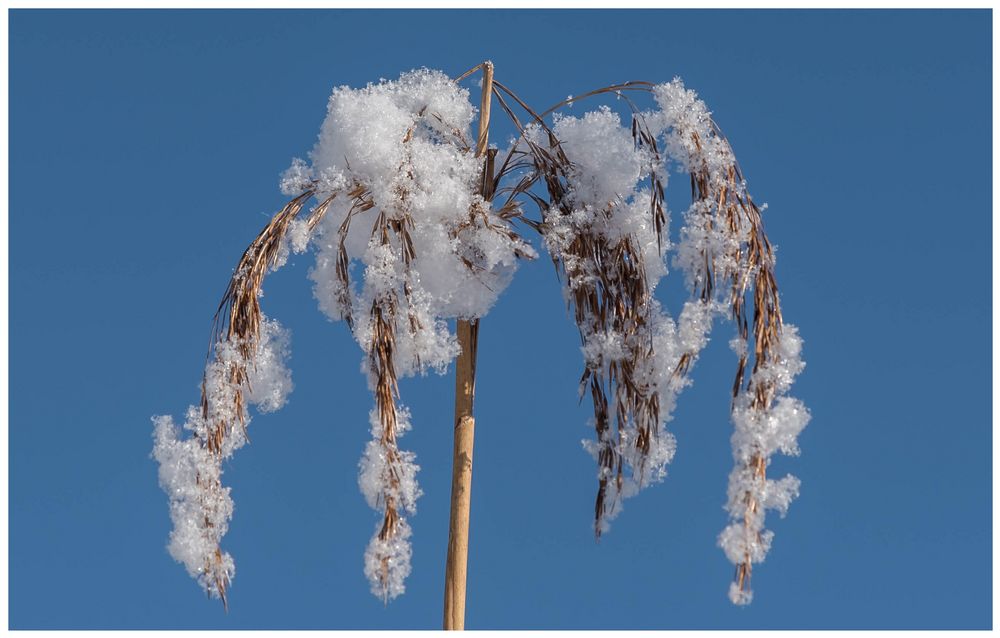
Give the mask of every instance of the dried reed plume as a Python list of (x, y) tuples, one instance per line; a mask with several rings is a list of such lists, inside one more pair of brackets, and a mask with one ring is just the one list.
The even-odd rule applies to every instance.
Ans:
[[(608, 499), (609, 482), (615, 482), (615, 496), (620, 493), (624, 478), (623, 445), (633, 445), (642, 459), (648, 454), (660, 420), (660, 398), (657, 392), (635, 376), (639, 370), (647, 369), (655, 352), (646, 336), (654, 309), (641, 254), (631, 235), (612, 241), (599, 232), (585, 228), (577, 230), (568, 247), (551, 254), (556, 269), (569, 283), (575, 320), (582, 338), (590, 334), (611, 332), (623, 335), (627, 356), (622, 360), (613, 360), (602, 366), (587, 364), (580, 380), (581, 397), (589, 389), (592, 398), (598, 449), (599, 483), (595, 506), (595, 535), (600, 537), (606, 521), (617, 506), (616, 499)], [(512, 151), (501, 173), (529, 164), (533, 173), (514, 187), (511, 195), (528, 194), (539, 207), (543, 220), (534, 226), (544, 236), (555, 221), (554, 216), (570, 216), (573, 211), (567, 196), (567, 181), (574, 167), (555, 134), (542, 118), (562, 106), (593, 95), (634, 90), (648, 90), (650, 84), (632, 82), (599, 89), (562, 102), (539, 115), (502, 84), (497, 83), (498, 102), (519, 129), (528, 151)], [(653, 170), (649, 178), (651, 187), (650, 214), (661, 250), (663, 243), (661, 234), (665, 226), (664, 189), (660, 176)], [(632, 136), (636, 147), (646, 147), (659, 161), (660, 153), (655, 139), (638, 108), (626, 97), (632, 112)], [(544, 132), (548, 140), (548, 147), (533, 142), (507, 102), (504, 95), (515, 101)], [(543, 200), (529, 191), (540, 178), (544, 182), (550, 200)], [(637, 436), (628, 443), (624, 434), (629, 422), (635, 425)], [(610, 217), (614, 202), (609, 202), (601, 212), (604, 217)]]
[[(626, 422), (633, 421), (638, 433), (632, 442), (644, 460), (660, 417), (659, 395), (632, 376), (654, 354), (648, 341), (630, 339), (649, 323), (650, 296), (637, 248), (627, 238), (612, 245), (602, 236), (584, 230), (575, 235), (567, 252), (552, 255), (557, 271), (569, 282), (584, 282), (571, 286), (571, 300), (581, 336), (611, 329), (626, 336), (627, 357), (602, 368), (587, 365), (581, 379), (581, 395), (589, 384), (598, 444), (599, 482), (595, 506), (595, 533), (600, 537), (603, 521), (616, 506), (606, 500), (610, 480), (620, 489), (623, 478), (623, 432)], [(762, 366), (776, 358), (782, 323), (772, 247), (765, 233), (759, 209), (746, 191), (744, 178), (734, 156), (722, 180), (714, 179), (703, 156), (691, 171), (692, 196), (707, 228), (725, 228), (732, 244), (731, 268), (719, 269), (716, 256), (706, 247), (700, 259), (704, 269), (692, 290), (692, 297), (710, 305), (716, 298), (716, 286), (727, 285), (729, 311), (744, 344), (753, 339), (753, 365), (747, 378), (748, 351), (742, 348), (733, 387), (734, 401), (746, 380), (746, 390), (752, 393), (751, 408), (764, 414), (770, 409), (774, 394), (773, 382), (755, 377)], [(601, 88), (564, 100), (539, 115), (503, 85), (496, 81), (494, 91), (499, 103), (518, 129), (528, 151), (515, 147), (505, 160), (497, 178), (527, 167), (532, 171), (508, 191), (511, 199), (521, 194), (536, 202), (542, 215), (541, 224), (523, 220), (544, 235), (554, 215), (570, 215), (566, 183), (573, 164), (544, 118), (562, 107), (592, 96), (612, 93), (625, 100), (631, 110), (633, 142), (660, 157), (656, 141), (643, 116), (626, 94), (630, 91), (651, 92), (652, 83), (630, 82)], [(655, 170), (650, 175), (652, 219), (662, 253), (664, 220), (664, 188)], [(506, 99), (515, 101), (547, 136), (547, 147), (533, 142)], [(748, 552), (736, 569), (735, 581), (740, 591), (748, 591), (752, 561)], [(761, 485), (765, 481), (767, 460), (760, 452), (752, 457), (747, 465)], [(747, 491), (744, 524), (750, 530), (750, 519), (762, 505)], [(686, 376), (695, 355), (685, 352), (680, 357), (673, 375)], [(599, 264), (597, 277), (586, 278), (578, 270), (583, 263)], [(713, 120), (710, 131), (732, 156), (730, 145)], [(680, 135), (691, 139), (700, 153), (703, 145), (696, 131), (679, 131)], [(530, 190), (541, 180), (548, 194), (547, 202)], [(752, 332), (747, 317), (747, 301), (753, 296)]]
[[(380, 428), (377, 439), (381, 457), (385, 459), (381, 493), (378, 500), (383, 511), (383, 522), (376, 536), (384, 549), (396, 538), (406, 503), (401, 503), (398, 496), (403, 468), (403, 459), (397, 444), (398, 430), (397, 424), (399, 394), (396, 365), (397, 330), (407, 330), (412, 337), (425, 328), (413, 309), (411, 268), (416, 255), (412, 233), (415, 223), (408, 207), (415, 178), (410, 156), (415, 129), (428, 117), (443, 125), (441, 116), (424, 108), (418, 110), (416, 120), (403, 136), (403, 160), (396, 170), (397, 179), (393, 201), (376, 204), (369, 190), (359, 183), (347, 194), (351, 199), (351, 206), (338, 230), (337, 274), (337, 293), (347, 322), (354, 327), (347, 238), (353, 219), (374, 209), (376, 215), (372, 227), (371, 244), (382, 247), (398, 255), (402, 270), (402, 288), (379, 292), (368, 310), (371, 322), (370, 341), (366, 346)], [(488, 210), (495, 186), (491, 177), (494, 152), (489, 152), (486, 158), (479, 186), (480, 198), (473, 198), (466, 219), (450, 230), (453, 239), (473, 230), (483, 228), (523, 243), (509, 222), (521, 212), (515, 202), (498, 212), (498, 222), (491, 219)], [(382, 599), (387, 601), (390, 595), (389, 554), (377, 555), (380, 566), (377, 576)], [(450, 135), (443, 140), (465, 153), (473, 153), (472, 148), (461, 131), (446, 127)], [(470, 272), (477, 274), (479, 255), (458, 254), (459, 259)], [(527, 253), (517, 252), (519, 257), (528, 257)]]
[[(757, 374), (765, 364), (777, 360), (782, 324), (781, 308), (774, 270), (774, 253), (763, 227), (760, 210), (746, 191), (744, 177), (734, 157), (721, 182), (710, 175), (705, 160), (691, 175), (692, 199), (702, 203), (703, 221), (706, 225), (725, 227), (732, 237), (746, 239), (735, 243), (728, 262), (737, 266), (727, 269), (715, 268), (715, 255), (704, 254), (705, 269), (701, 279), (700, 296), (705, 299), (713, 297), (713, 287), (720, 275), (728, 287), (730, 313), (743, 343), (753, 340), (753, 365), (747, 378), (748, 347), (741, 347), (732, 392), (734, 403), (746, 380), (745, 390), (752, 394), (751, 409), (763, 414), (770, 410), (775, 392), (773, 379), (760, 379)], [(751, 557), (748, 551), (736, 569), (734, 580), (740, 592), (749, 592), (752, 569)], [(758, 450), (745, 465), (758, 484), (763, 485), (766, 480), (767, 458)], [(745, 506), (744, 527), (751, 530), (751, 519), (762, 506), (748, 490), (744, 497)], [(689, 135), (699, 152), (704, 146), (696, 132), (681, 131), (681, 135)], [(748, 328), (747, 301), (751, 294), (753, 302), (753, 329)], [(713, 121), (712, 133), (732, 152), (728, 142)]]
[[(304, 205), (314, 193), (309, 190), (289, 201), (262, 230), (242, 255), (214, 317), (208, 359), (216, 361), (214, 366), (206, 366), (201, 395), (201, 414), (207, 426), (201, 444), (217, 462), (221, 463), (227, 438), (233, 435), (238, 424), (242, 435), (246, 437), (247, 405), (246, 396), (250, 391), (249, 373), (258, 350), (263, 319), (259, 302), (264, 277), (275, 264), (290, 224), (298, 217)], [(228, 609), (227, 592), (229, 583), (221, 566), (223, 555), (218, 545), (213, 554), (214, 564), (205, 565), (206, 574), (215, 574), (214, 585), (224, 605)], [(222, 384), (231, 390), (224, 399), (231, 404), (216, 405), (208, 391), (209, 369), (222, 376)], [(205, 493), (201, 501), (206, 504), (213, 501), (210, 495), (223, 489), (218, 479), (198, 476), (196, 482)], [(321, 220), (333, 198), (331, 196), (310, 212), (306, 222), (310, 230)], [(239, 355), (236, 359), (220, 357), (222, 346), (234, 346)], [(204, 522), (207, 528), (211, 528), (210, 516), (206, 513)]]

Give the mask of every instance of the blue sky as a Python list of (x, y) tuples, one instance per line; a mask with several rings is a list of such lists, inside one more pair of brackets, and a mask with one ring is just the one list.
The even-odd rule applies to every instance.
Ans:
[[(680, 446), (666, 481), (634, 498), (598, 545), (591, 534), (595, 467), (580, 445), (590, 407), (576, 401), (581, 362), (578, 338), (548, 258), (524, 266), (482, 326), (477, 385), (477, 429), (467, 627), (476, 629), (989, 628), (992, 616), (990, 354), (991, 14), (987, 11), (350, 11), (18, 11), (10, 12), (9, 618), (10, 628), (429, 629), (439, 627), (448, 516), (453, 378), (432, 376), (402, 382), (415, 427), (401, 443), (416, 453), (424, 495), (412, 520), (415, 556), (407, 593), (387, 606), (369, 594), (361, 559), (376, 519), (356, 487), (371, 401), (360, 369), (361, 353), (343, 324), (330, 324), (317, 309), (306, 277), (312, 259), (301, 255), (265, 283), (265, 311), (291, 329), (294, 392), (285, 410), (253, 419), (251, 444), (225, 467), (237, 508), (225, 544), (238, 563), (228, 614), (206, 597), (164, 549), (171, 522), (150, 454), (152, 414), (180, 414), (196, 395), (212, 314), (241, 251), (283, 202), (277, 175), (312, 146), (333, 85), (360, 85), (422, 65), (457, 74), (489, 57), (499, 79), (539, 107), (595, 87), (633, 78), (664, 82), (678, 74), (705, 99), (736, 150), (778, 252), (777, 272), (786, 319), (800, 327), (807, 367), (793, 390), (813, 411), (797, 458), (777, 458), (773, 473), (799, 475), (803, 491), (785, 519), (768, 518), (776, 537), (771, 553), (754, 574), (755, 602), (737, 609), (725, 598), (732, 568), (716, 545), (729, 469), (730, 324), (718, 325), (670, 424)], [(666, 199), (676, 219), (688, 198), (684, 177), (675, 177)], [(676, 273), (661, 296), (675, 312), (682, 298)]]

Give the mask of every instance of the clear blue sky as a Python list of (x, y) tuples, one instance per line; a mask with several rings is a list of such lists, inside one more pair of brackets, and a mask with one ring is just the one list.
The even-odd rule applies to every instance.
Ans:
[[(356, 486), (371, 400), (359, 367), (362, 354), (343, 324), (330, 324), (317, 309), (306, 275), (312, 259), (301, 255), (266, 282), (265, 311), (291, 329), (294, 392), (285, 410), (253, 420), (252, 441), (225, 469), (237, 508), (225, 545), (238, 563), (228, 615), (204, 594), (164, 549), (171, 522), (151, 458), (151, 414), (180, 414), (196, 399), (212, 314), (240, 252), (282, 202), (277, 175), (312, 146), (333, 85), (358, 85), (422, 65), (456, 74), (490, 57), (499, 78), (537, 106), (623, 79), (666, 81), (678, 74), (706, 100), (737, 152), (779, 251), (778, 274), (786, 318), (800, 327), (807, 366), (794, 391), (813, 411), (797, 459), (778, 458), (773, 474), (795, 473), (803, 491), (785, 519), (768, 519), (777, 536), (771, 553), (755, 573), (753, 606), (735, 609), (725, 596), (733, 568), (716, 546), (730, 465), (728, 394), (734, 364), (728, 323), (717, 327), (671, 424), (680, 446), (666, 482), (633, 498), (600, 545), (592, 537), (595, 464), (580, 447), (590, 406), (577, 404), (578, 338), (548, 259), (524, 266), (482, 327), (467, 627), (479, 629), (864, 628), (989, 628), (991, 621), (991, 17), (989, 12), (581, 11), (204, 11), (20, 11), (10, 14), (10, 206), (9, 607), (11, 628), (438, 628), (440, 621), (448, 510), (453, 378), (435, 376), (404, 381), (401, 389), (415, 424), (402, 443), (417, 454), (424, 496), (413, 519), (415, 556), (407, 593), (386, 607), (368, 592), (361, 557), (376, 520)], [(686, 182), (678, 177), (666, 195), (676, 219), (686, 204)], [(676, 273), (662, 295), (676, 312), (680, 298)]]

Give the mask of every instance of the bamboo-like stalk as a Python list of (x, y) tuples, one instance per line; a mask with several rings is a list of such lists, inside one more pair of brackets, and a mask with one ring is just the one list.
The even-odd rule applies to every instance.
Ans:
[[(443, 629), (448, 630), (464, 630), (471, 496), (472, 467), (475, 421), (473, 411), (479, 321), (458, 319), (456, 328), (457, 336), (461, 350), (456, 363), (456, 387), (453, 465), (449, 535), (446, 566)], [(476, 152), (477, 157), (487, 156), (489, 119), (493, 84), (493, 63), (487, 60), (481, 66), (483, 72), (481, 101)], [(487, 194), (493, 176), (485, 174), (482, 183), (483, 195)]]

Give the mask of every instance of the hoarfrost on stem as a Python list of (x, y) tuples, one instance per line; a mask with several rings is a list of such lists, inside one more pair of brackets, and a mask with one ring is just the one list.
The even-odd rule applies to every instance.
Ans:
[(159, 483), (169, 498), (173, 527), (168, 546), (169, 554), (184, 566), (209, 595), (225, 599), (227, 588), (235, 573), (234, 561), (229, 553), (221, 550), (220, 546), (233, 514), (233, 504), (229, 489), (221, 484), (222, 463), (247, 442), (246, 429), (250, 420), (246, 407), (247, 402), (263, 413), (282, 408), (292, 388), (290, 373), (284, 364), (288, 356), (289, 333), (276, 321), (263, 318), (259, 340), (253, 347), (253, 363), (247, 371), (247, 362), (240, 350), (240, 345), (228, 340), (219, 341), (214, 349), (215, 356), (206, 367), (202, 390), (202, 404), (189, 406), (182, 429), (178, 428), (170, 416), (154, 416), (154, 458), (159, 464)]
[[(726, 508), (732, 520), (719, 536), (718, 542), (731, 562), (737, 565), (750, 565), (763, 562), (770, 548), (773, 532), (764, 529), (766, 509), (777, 510), (782, 517), (786, 514), (790, 504), (799, 494), (800, 480), (792, 475), (776, 480), (764, 478), (764, 473), (773, 455), (778, 452), (788, 455), (799, 455), (797, 437), (810, 419), (809, 411), (799, 400), (785, 396), (795, 377), (805, 367), (800, 355), (802, 342), (794, 325), (784, 324), (778, 347), (778, 357), (761, 365), (751, 385), (735, 398), (732, 416), (735, 428), (732, 438), (733, 455), (736, 463), (730, 475)], [(767, 410), (755, 406), (756, 390), (755, 385), (769, 386), (775, 394)], [(749, 587), (738, 587), (735, 582), (730, 591), (730, 599), (737, 604), (748, 604), (753, 598)]]
[[(370, 417), (372, 440), (367, 446), (360, 462), (359, 485), (368, 505), (384, 514), (392, 507), (398, 512), (388, 528), (384, 521), (377, 526), (365, 554), (365, 573), (371, 584), (372, 593), (388, 601), (405, 592), (405, 580), (411, 571), (410, 562), (412, 551), (410, 543), (411, 528), (400, 512), (416, 514), (416, 501), (422, 493), (415, 478), (420, 466), (415, 464), (415, 455), (411, 452), (387, 450), (383, 442), (386, 433), (377, 410), (372, 410)], [(396, 417), (396, 437), (410, 429), (409, 410), (399, 407)]]
[[(666, 133), (666, 151), (692, 176), (693, 202), (684, 215), (685, 222), (674, 263), (684, 271), (689, 288), (703, 298), (728, 299), (730, 314), (737, 326), (738, 336), (731, 342), (739, 361), (733, 389), (732, 419), (735, 427), (732, 442), (735, 466), (730, 476), (726, 508), (732, 520), (719, 537), (719, 544), (738, 569), (729, 595), (734, 604), (747, 604), (753, 599), (750, 584), (752, 565), (764, 561), (774, 535), (763, 528), (766, 509), (776, 509), (783, 515), (799, 491), (799, 480), (791, 476), (777, 481), (766, 478), (766, 470), (774, 453), (798, 454), (796, 438), (810, 417), (803, 403), (786, 395), (795, 376), (802, 370), (801, 340), (795, 327), (783, 322), (774, 274), (775, 252), (763, 231), (761, 211), (748, 195), (745, 182), (729, 143), (717, 128), (703, 102), (678, 79), (655, 87), (653, 92), (660, 109), (657, 126)], [(752, 300), (752, 316), (747, 312)]]

